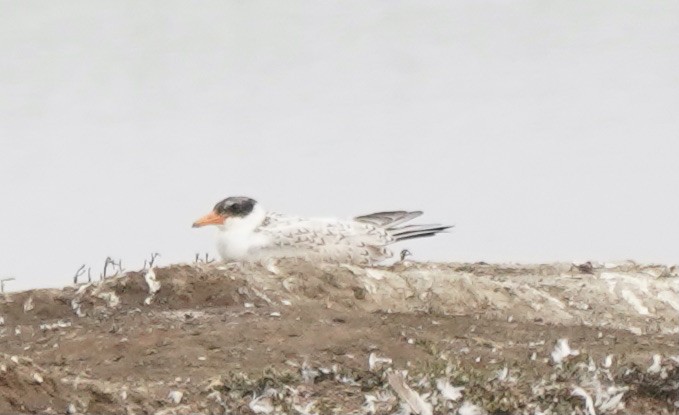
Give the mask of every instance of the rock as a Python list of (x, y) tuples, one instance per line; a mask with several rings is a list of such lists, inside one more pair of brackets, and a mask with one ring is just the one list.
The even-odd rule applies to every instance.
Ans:
[(180, 391), (171, 391), (168, 395), (168, 400), (169, 400), (176, 405), (178, 405), (182, 400), (184, 394)]

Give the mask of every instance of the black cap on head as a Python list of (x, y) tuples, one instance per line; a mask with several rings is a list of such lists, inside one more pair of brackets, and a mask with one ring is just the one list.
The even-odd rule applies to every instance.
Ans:
[(251, 213), (254, 207), (257, 202), (253, 198), (239, 196), (241, 197), (229, 197), (219, 202), (215, 205), (214, 210), (216, 213), (232, 217), (244, 217)]

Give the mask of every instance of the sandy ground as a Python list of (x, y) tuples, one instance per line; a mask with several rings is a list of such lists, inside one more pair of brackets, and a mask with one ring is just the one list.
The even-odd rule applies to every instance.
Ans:
[(179, 265), (127, 273), (101, 282), (54, 290), (36, 290), (7, 294), (0, 304), (0, 413), (173, 414), (206, 413), (376, 414), (407, 413), (512, 414), (679, 413), (679, 279), (674, 268), (660, 266), (583, 264), (519, 265), (400, 263), (385, 269), (287, 262), (272, 269), (210, 264)]

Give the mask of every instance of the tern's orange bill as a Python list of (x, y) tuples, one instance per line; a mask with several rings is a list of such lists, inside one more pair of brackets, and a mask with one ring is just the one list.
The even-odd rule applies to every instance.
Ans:
[(193, 227), (200, 227), (208, 225), (221, 225), (225, 222), (226, 217), (217, 213), (213, 211), (208, 214), (202, 217), (192, 224)]

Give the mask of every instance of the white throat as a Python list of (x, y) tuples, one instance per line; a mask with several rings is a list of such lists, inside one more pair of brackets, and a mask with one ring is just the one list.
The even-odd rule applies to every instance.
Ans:
[(249, 256), (250, 252), (258, 247), (262, 244), (263, 234), (254, 231), (262, 224), (266, 217), (266, 211), (259, 204), (255, 204), (253, 210), (246, 216), (241, 218), (237, 217), (231, 217), (226, 219), (223, 225), (218, 226), (219, 230), (217, 238), (217, 246), (219, 253), (223, 260), (228, 261), (233, 261), (246, 260)]

